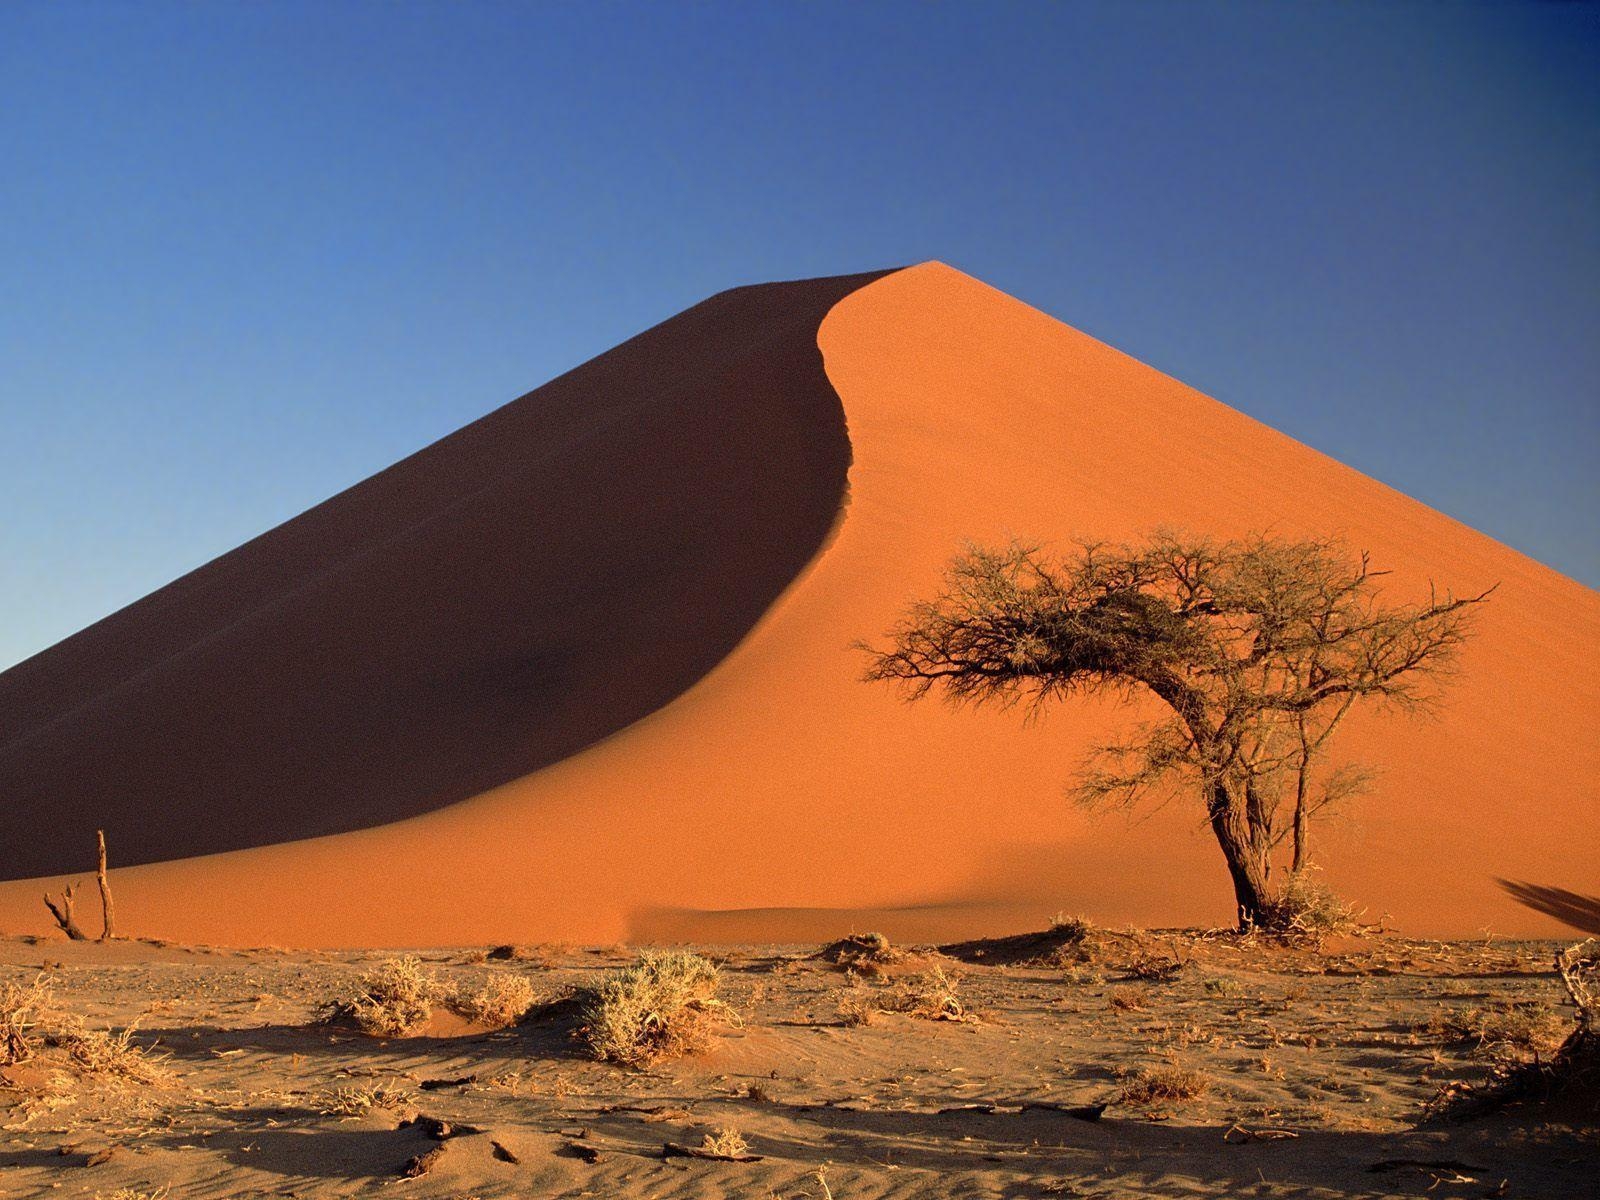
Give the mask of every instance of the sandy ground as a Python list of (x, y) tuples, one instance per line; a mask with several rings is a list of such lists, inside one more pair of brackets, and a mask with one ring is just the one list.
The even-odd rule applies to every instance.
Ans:
[[(507, 1030), (381, 1040), (314, 1020), (319, 1009), (386, 953), (222, 950), (127, 941), (106, 946), (17, 938), (0, 941), (0, 982), (49, 976), (57, 1009), (97, 1026), (137, 1024), (136, 1040), (172, 1071), (166, 1083), (131, 1084), (70, 1069), (49, 1052), (0, 1074), (0, 1196), (224, 1197), (390, 1195), (421, 1197), (1120, 1197), (1283, 1196), (1576, 1197), (1593, 1194), (1600, 1170), (1600, 1120), (1526, 1107), (1465, 1123), (1432, 1120), (1424, 1108), (1445, 1087), (1486, 1078), (1498, 1049), (1452, 1038), (1439, 1018), (1499, 1002), (1528, 1001), (1556, 1034), (1572, 1018), (1550, 966), (1555, 942), (1414, 942), (1388, 936), (1341, 940), (1317, 951), (1182, 933), (1097, 934), (1045, 961), (1006, 964), (1004, 952), (924, 953), (860, 976), (813, 957), (816, 947), (747, 947), (707, 951), (723, 965), (722, 994), (739, 1015), (706, 1053), (639, 1072), (591, 1060), (562, 1008)], [(429, 970), (469, 985), (499, 972), (526, 975), (544, 999), (557, 1000), (633, 959), (628, 949), (544, 947), (517, 961), (485, 961), (483, 950), (422, 952)], [(891, 1012), (860, 1026), (841, 1022), (840, 1007), (934, 965), (949, 971), (975, 1021), (934, 1021)], [(1175, 1066), (1201, 1073), (1210, 1090), (1188, 1101), (1120, 1100), (1141, 1070)], [(709, 1131), (737, 1128), (759, 1162), (663, 1159), (664, 1143), (698, 1146)], [(383, 1086), (392, 1098), (355, 1116), (327, 1112), (342, 1092)], [(408, 1119), (419, 1113), (455, 1127), (442, 1142)], [(410, 1160), (441, 1146), (431, 1171), (403, 1178)], [(1128, 979), (1142, 967), (1181, 962), (1170, 978)], [(1110, 1104), (1096, 1121), (1062, 1112), (1062, 1107)]]

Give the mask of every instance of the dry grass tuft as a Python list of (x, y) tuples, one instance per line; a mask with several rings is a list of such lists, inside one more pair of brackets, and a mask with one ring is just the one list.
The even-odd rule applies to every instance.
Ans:
[(414, 1092), (386, 1081), (364, 1086), (347, 1086), (325, 1093), (314, 1102), (315, 1110), (324, 1116), (358, 1117), (374, 1109), (386, 1110), (404, 1107), (414, 1099)]
[(1126, 965), (1124, 978), (1128, 980), (1151, 983), (1167, 983), (1178, 977), (1186, 969), (1186, 962), (1174, 956), (1161, 956), (1139, 953)]
[(906, 977), (878, 996), (878, 1005), (885, 1011), (898, 1012), (925, 1019), (966, 1022), (976, 1021), (977, 1017), (965, 1007), (957, 993), (958, 981), (949, 975), (939, 966), (935, 965), (927, 971)]
[(847, 1026), (856, 1027), (872, 1025), (881, 1010), (877, 993), (872, 989), (864, 985), (859, 976), (851, 973), (849, 986), (841, 989), (838, 995), (837, 1010), (840, 1021)]
[(489, 978), (482, 988), (475, 992), (455, 991), (445, 1002), (454, 1012), (477, 1025), (490, 1029), (501, 1029), (521, 1022), (535, 1005), (538, 995), (532, 983), (525, 976), (509, 973), (497, 973)]
[(645, 953), (634, 966), (616, 971), (582, 997), (582, 1034), (597, 1059), (636, 1067), (646, 1067), (658, 1061), (703, 1049), (709, 1042), (712, 1020), (732, 1013), (716, 996), (719, 980), (718, 968), (701, 956), (688, 952)]
[(51, 1002), (51, 989), (42, 974), (25, 985), (8, 981), (0, 982), (0, 1066), (16, 1065), (32, 1058), (39, 1042), (32, 1032), (41, 1013)]
[(1286, 939), (1319, 942), (1325, 937), (1356, 930), (1358, 923), (1353, 907), (1341, 901), (1333, 891), (1316, 879), (1309, 868), (1292, 875), (1281, 896), (1259, 923), (1260, 930)]
[[(1537, 1001), (1514, 1002), (1437, 1015), (1421, 1028), (1489, 1049), (1497, 1058), (1494, 1074), (1485, 1085), (1449, 1084), (1427, 1105), (1431, 1115), (1463, 1119), (1493, 1111), (1513, 1102), (1530, 1099), (1549, 1105), (1566, 1106), (1573, 1116), (1587, 1124), (1600, 1116), (1600, 939), (1588, 939), (1556, 954), (1555, 969), (1576, 1012), (1576, 1027), (1558, 1028), (1549, 1006)], [(1547, 1057), (1551, 1038), (1565, 1034)]]
[(45, 1043), (65, 1050), (71, 1063), (81, 1074), (145, 1085), (159, 1085), (170, 1080), (173, 1074), (163, 1058), (154, 1057), (133, 1039), (136, 1027), (132, 1024), (120, 1031), (88, 1029), (74, 1017), (46, 1034)]
[(1235, 977), (1223, 975), (1204, 980), (1203, 987), (1206, 993), (1224, 998), (1233, 998), (1243, 995), (1246, 989), (1242, 981)]
[(355, 994), (347, 999), (335, 1001), (329, 1006), (328, 1019), (348, 1019), (364, 1032), (373, 1036), (403, 1036), (419, 1029), (432, 1017), (435, 1003), (448, 994), (450, 990), (415, 957), (405, 956), (385, 960), (359, 977)]
[(749, 1144), (740, 1131), (732, 1127), (722, 1127), (714, 1133), (705, 1134), (701, 1146), (702, 1151), (722, 1157), (737, 1158), (748, 1154), (750, 1149)]
[(424, 967), (419, 959), (409, 956), (385, 960), (359, 977), (354, 995), (331, 1003), (326, 1010), (328, 1020), (348, 1019), (369, 1036), (401, 1037), (413, 1034), (429, 1022), (438, 1006), (486, 1029), (499, 1029), (518, 1023), (526, 1017), (537, 1001), (537, 991), (525, 976), (507, 972), (491, 973), (476, 992), (444, 981)]
[(1437, 1012), (1418, 1028), (1418, 1032), (1450, 1042), (1471, 1045), (1473, 1049), (1499, 1057), (1537, 1056), (1555, 1049), (1566, 1035), (1566, 1027), (1550, 1004), (1542, 1000), (1498, 1000), (1484, 1005)]
[(1184, 1102), (1202, 1097), (1211, 1090), (1211, 1081), (1203, 1073), (1172, 1064), (1142, 1070), (1124, 1086), (1119, 1098), (1119, 1103), (1138, 1106), (1160, 1103)]
[(1150, 989), (1145, 987), (1124, 987), (1112, 992), (1109, 999), (1110, 1006), (1117, 1011), (1136, 1011), (1146, 1008), (1151, 998)]

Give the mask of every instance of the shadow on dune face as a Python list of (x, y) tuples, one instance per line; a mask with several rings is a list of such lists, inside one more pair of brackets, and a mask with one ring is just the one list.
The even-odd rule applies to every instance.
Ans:
[(716, 296), (527, 395), (0, 676), (0, 879), (81, 870), (96, 827), (105, 827), (117, 862), (132, 865), (342, 832), (399, 820), (459, 801), (575, 753), (667, 704), (723, 659), (824, 545), (839, 515), (851, 455), (841, 405), (824, 372), (816, 331), (829, 309), (875, 274), (741, 289)]
[(1534, 910), (1557, 919), (1584, 933), (1600, 936), (1600, 897), (1586, 895), (1558, 888), (1500, 879), (1496, 881), (1513, 899)]

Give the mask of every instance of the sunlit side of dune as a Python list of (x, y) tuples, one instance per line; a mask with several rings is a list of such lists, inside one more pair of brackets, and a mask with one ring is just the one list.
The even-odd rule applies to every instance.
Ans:
[[(1500, 584), (1435, 720), (1370, 715), (1353, 722), (1341, 748), (1382, 768), (1378, 789), (1318, 834), (1326, 880), (1375, 916), (1416, 934), (1557, 933), (1560, 923), (1512, 900), (1496, 878), (1593, 892), (1600, 845), (1595, 779), (1600, 772), (1600, 595), (949, 268), (931, 263), (870, 282), (835, 305), (817, 334), (828, 377), (842, 402), (853, 455), (847, 508), (836, 536), (726, 659), (677, 700), (593, 747), (462, 803), (380, 828), (120, 871), (119, 910), (130, 931), (227, 942), (418, 945), (494, 940), (822, 938), (868, 918), (891, 934), (927, 938), (994, 932), (1068, 909), (1105, 923), (1224, 924), (1232, 911), (1225, 869), (1194, 808), (1181, 802), (1135, 817), (1078, 813), (1063, 792), (1089, 746), (1142, 715), (1137, 708), (1073, 702), (1028, 721), (1017, 711), (957, 711), (860, 682), (864, 658), (850, 643), (882, 634), (912, 598), (927, 593), (962, 539), (1128, 537), (1160, 524), (1214, 532), (1336, 533), (1372, 553), (1394, 595), (1437, 585), (1464, 593)], [(0, 926), (39, 927), (38, 882), (0, 886)]]

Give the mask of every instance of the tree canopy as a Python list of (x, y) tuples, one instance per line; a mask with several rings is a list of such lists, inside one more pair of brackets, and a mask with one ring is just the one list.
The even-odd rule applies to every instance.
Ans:
[(1085, 542), (1062, 558), (1021, 542), (991, 550), (971, 545), (951, 563), (938, 594), (914, 604), (882, 650), (873, 650), (867, 679), (898, 682), (917, 698), (937, 689), (955, 703), (1039, 704), (1076, 693), (1152, 694), (1165, 705), (1167, 716), (1100, 750), (1077, 778), (1076, 793), (1083, 802), (1132, 804), (1155, 792), (1185, 787), (1200, 799), (1232, 873), (1241, 924), (1271, 923), (1287, 873), (1274, 874), (1274, 851), (1292, 839), (1291, 872), (1306, 867), (1309, 817), (1362, 787), (1367, 776), (1358, 766), (1327, 767), (1328, 741), (1354, 706), (1364, 703), (1414, 711), (1431, 705), (1470, 631), (1473, 608), (1489, 597), (1431, 593), (1421, 602), (1385, 602), (1367, 554), (1353, 554), (1335, 539), (1287, 539), (1262, 534), (1226, 541), (1162, 530), (1136, 545)]

